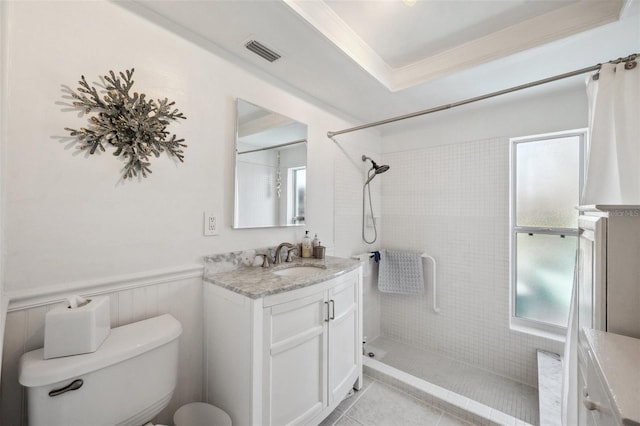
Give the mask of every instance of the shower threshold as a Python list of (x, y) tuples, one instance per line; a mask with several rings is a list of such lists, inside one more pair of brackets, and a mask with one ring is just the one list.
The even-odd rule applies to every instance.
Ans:
[(376, 379), (399, 388), (421, 400), (443, 409), (475, 425), (507, 425), (511, 426), (534, 425), (539, 424), (537, 389), (451, 359), (443, 355), (402, 344), (385, 337), (381, 337), (365, 345), (365, 352), (370, 355), (362, 357), (365, 373)]

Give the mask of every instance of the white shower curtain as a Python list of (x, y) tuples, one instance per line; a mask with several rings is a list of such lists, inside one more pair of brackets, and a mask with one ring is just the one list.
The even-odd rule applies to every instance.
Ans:
[(581, 204), (640, 204), (640, 65), (627, 71), (624, 64), (603, 64), (597, 81), (590, 77), (586, 83), (589, 100), (589, 137), (587, 155), (586, 179)]
[[(586, 179), (581, 201), (581, 205), (600, 204), (616, 204), (621, 205), (640, 204), (640, 66), (627, 70), (624, 63), (601, 65), (598, 81), (588, 76), (587, 91), (589, 102), (589, 135), (588, 139)], [(563, 360), (562, 424), (566, 426), (578, 425), (577, 346), (578, 331), (577, 316), (577, 272), (574, 279), (569, 322)]]

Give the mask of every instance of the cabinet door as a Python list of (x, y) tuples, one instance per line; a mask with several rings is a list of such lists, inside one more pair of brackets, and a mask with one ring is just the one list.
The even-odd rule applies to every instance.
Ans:
[(264, 309), (264, 340), (265, 350), (263, 384), (263, 424), (277, 426), (293, 424), (302, 424), (312, 417), (320, 413), (327, 404), (326, 372), (327, 368), (325, 355), (327, 344), (326, 331), (328, 318), (326, 292), (322, 291), (313, 295), (272, 306)]
[(358, 300), (359, 295), (358, 274), (352, 274), (346, 281), (329, 290), (329, 313), (330, 317), (328, 334), (329, 338), (328, 357), (329, 367), (329, 405), (337, 399), (343, 398), (352, 387), (359, 374), (359, 360), (361, 359), (359, 329)]
[(578, 386), (577, 390), (579, 393), (577, 397), (577, 404), (578, 424), (586, 426), (595, 426), (595, 422), (591, 413), (584, 404), (584, 398), (588, 397), (587, 378), (587, 373), (589, 360), (587, 355), (588, 351), (587, 346), (582, 340), (582, 337), (579, 337), (577, 350), (578, 354), (577, 356), (578, 364), (577, 372), (578, 374), (577, 380)]
[(609, 401), (604, 383), (600, 380), (595, 362), (590, 353), (587, 350), (584, 362), (584, 386), (580, 388), (582, 391), (579, 410), (583, 411), (583, 416), (579, 416), (579, 419), (584, 421), (583, 425), (590, 426), (611, 426), (621, 424), (614, 415)]

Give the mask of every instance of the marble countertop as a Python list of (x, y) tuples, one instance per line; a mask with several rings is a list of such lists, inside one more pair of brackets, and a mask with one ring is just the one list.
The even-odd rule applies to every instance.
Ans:
[[(266, 268), (258, 266), (240, 266), (235, 270), (220, 272), (205, 272), (203, 281), (220, 286), (250, 298), (255, 299), (308, 286), (326, 281), (358, 268), (362, 263), (358, 260), (328, 256), (323, 259), (305, 258), (296, 258), (293, 262), (276, 265)], [(317, 274), (306, 276), (283, 276), (273, 273), (276, 271), (301, 266), (312, 266), (320, 269)]]

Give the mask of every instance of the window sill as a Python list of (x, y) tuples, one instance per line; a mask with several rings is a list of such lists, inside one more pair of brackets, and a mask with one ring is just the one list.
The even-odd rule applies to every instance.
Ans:
[(554, 330), (547, 330), (527, 324), (527, 321), (523, 321), (518, 319), (512, 318), (510, 322), (510, 330), (517, 332), (551, 340), (556, 342), (565, 343), (566, 339), (566, 331), (561, 333)]

